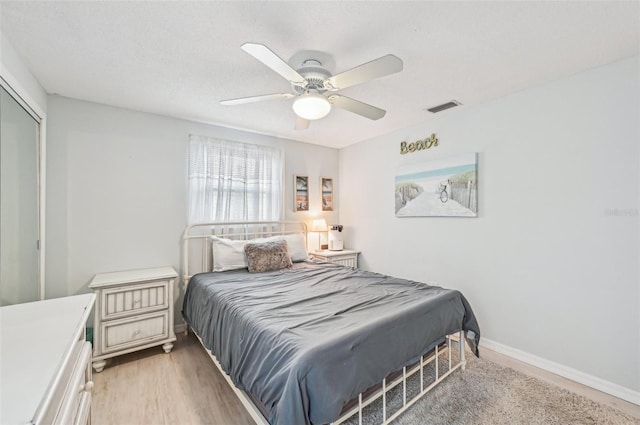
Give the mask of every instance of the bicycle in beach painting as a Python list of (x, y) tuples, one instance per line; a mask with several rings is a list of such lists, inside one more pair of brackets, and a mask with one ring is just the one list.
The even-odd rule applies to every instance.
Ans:
[(438, 190), (439, 194), (439, 198), (442, 203), (446, 203), (449, 199), (449, 195), (447, 191), (447, 187), (449, 183), (448, 181), (444, 183), (440, 182)]

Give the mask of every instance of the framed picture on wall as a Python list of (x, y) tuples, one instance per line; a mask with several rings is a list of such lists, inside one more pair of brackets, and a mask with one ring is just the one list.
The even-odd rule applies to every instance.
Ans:
[(309, 195), (308, 180), (308, 176), (294, 175), (294, 211), (298, 212), (305, 211), (309, 211)]
[(397, 217), (435, 216), (442, 217), (478, 217), (478, 183), (477, 170), (478, 164), (477, 153), (468, 153), (460, 155), (403, 166), (398, 169), (395, 178), (395, 211)]
[(320, 185), (321, 189), (321, 199), (322, 211), (333, 211), (333, 178), (321, 177)]

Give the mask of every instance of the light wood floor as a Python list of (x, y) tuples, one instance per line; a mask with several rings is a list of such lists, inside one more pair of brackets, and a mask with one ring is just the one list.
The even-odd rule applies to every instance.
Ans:
[(194, 335), (191, 332), (187, 338), (180, 334), (171, 353), (166, 354), (161, 346), (113, 358), (102, 372), (93, 374), (94, 385), (92, 408), (92, 425), (205, 425), (254, 425), (253, 421), (212, 362)]
[[(112, 359), (101, 373), (94, 373), (93, 378), (95, 384), (92, 408), (92, 425), (154, 425), (158, 424), (203, 425), (254, 425), (253, 421), (194, 336), (191, 332), (187, 338), (180, 334), (172, 352), (166, 355), (160, 346)], [(483, 348), (482, 357), (559, 386), (632, 415), (640, 419), (640, 407), (505, 356)]]

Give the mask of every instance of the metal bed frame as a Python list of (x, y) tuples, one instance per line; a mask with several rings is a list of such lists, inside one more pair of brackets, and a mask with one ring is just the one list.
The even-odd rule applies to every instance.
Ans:
[[(379, 385), (379, 389), (368, 395), (359, 394), (357, 404), (345, 412), (330, 425), (339, 425), (358, 415), (358, 425), (366, 424), (363, 409), (382, 397), (382, 425), (389, 424), (455, 371), (466, 367), (464, 331), (461, 331), (445, 336), (445, 343), (441, 346), (436, 345), (433, 351), (422, 356), (415, 365), (403, 368), (401, 374), (394, 378), (385, 378)], [(212, 253), (210, 239), (212, 235), (233, 239), (249, 240), (257, 238), (298, 233), (304, 233), (306, 243), (307, 227), (304, 222), (280, 221), (253, 221), (249, 222), (206, 222), (190, 224), (183, 233), (183, 277), (186, 288), (192, 275), (189, 270), (190, 262), (190, 244), (199, 245), (201, 256), (197, 273), (212, 271)], [(237, 388), (216, 358), (205, 346), (200, 336), (194, 332), (206, 352), (253, 419), (259, 425), (269, 425), (269, 423), (247, 393)], [(402, 406), (387, 417), (387, 394), (398, 385), (402, 385)], [(416, 373), (420, 373), (420, 392), (407, 400), (407, 380)], [(435, 362), (435, 380), (426, 386), (424, 380), (425, 367)], [(446, 353), (448, 357), (448, 370), (440, 375), (439, 364), (439, 356)], [(452, 343), (458, 347), (458, 363), (452, 365)], [(185, 336), (190, 328), (185, 322)]]

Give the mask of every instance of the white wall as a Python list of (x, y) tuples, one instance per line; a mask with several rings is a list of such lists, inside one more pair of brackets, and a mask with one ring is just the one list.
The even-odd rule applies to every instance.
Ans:
[[(444, 112), (431, 121), (340, 150), (340, 222), (346, 226), (346, 245), (361, 250), (360, 264), (367, 269), (423, 281), (435, 281), (444, 286), (459, 289), (467, 296), (479, 319), (483, 337), (631, 390), (636, 398), (640, 389), (640, 338), (639, 161), (640, 119), (639, 65), (636, 57), (473, 107)], [(479, 152), (479, 218), (396, 218), (394, 212), (394, 172), (398, 166), (468, 152)], [(438, 147), (400, 156), (399, 142), (421, 139), (435, 132), (441, 142)]]
[(5, 80), (11, 85), (19, 85), (24, 91), (21, 95), (26, 96), (30, 103), (34, 103), (39, 107), (42, 112), (46, 113), (47, 105), (47, 94), (40, 84), (31, 73), (27, 67), (22, 61), (9, 41), (0, 32), (0, 73)]
[[(308, 175), (312, 184), (319, 181), (319, 176), (338, 176), (338, 151), (334, 149), (118, 108), (50, 95), (48, 106), (49, 119), (47, 165), (48, 173), (46, 298), (87, 292), (87, 285), (95, 273), (167, 265), (172, 265), (179, 273), (181, 265), (181, 236), (187, 223), (186, 162), (189, 133), (285, 148), (286, 219), (311, 221), (310, 214), (293, 213), (293, 173)], [(316, 183), (310, 190), (313, 211), (319, 212), (320, 193)], [(337, 211), (323, 215), (330, 222), (339, 216)], [(176, 300), (176, 313), (181, 310), (181, 300)]]

